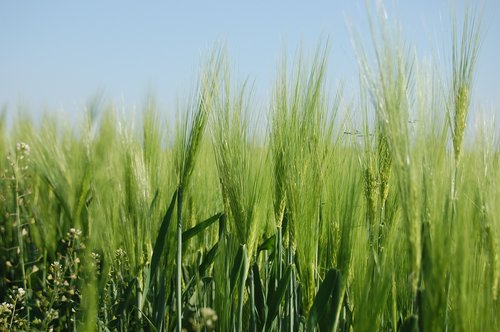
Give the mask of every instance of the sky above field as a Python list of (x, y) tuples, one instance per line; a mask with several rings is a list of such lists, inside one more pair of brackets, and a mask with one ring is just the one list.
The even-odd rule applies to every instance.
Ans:
[[(152, 93), (166, 112), (175, 113), (177, 97), (181, 101), (192, 92), (201, 65), (215, 45), (226, 45), (234, 76), (242, 80), (247, 79), (252, 83), (255, 99), (262, 102), (264, 108), (270, 94), (276, 72), (285, 52), (291, 59), (301, 45), (306, 55), (312, 55), (319, 41), (328, 39), (330, 48), (328, 78), (332, 86), (344, 81), (347, 90), (357, 92), (356, 81), (358, 76), (357, 59), (351, 43), (353, 30), (364, 39), (369, 34), (365, 1), (239, 1), (87, 1), (1, 1), (0, 6), (0, 105), (6, 105), (10, 115), (16, 114), (19, 108), (27, 108), (33, 115), (46, 110), (65, 111), (68, 115), (78, 112), (93, 95), (100, 94), (108, 101), (128, 109), (143, 104), (146, 94)], [(449, 65), (451, 30), (450, 20), (453, 7), (462, 8), (462, 2), (427, 0), (409, 1), (385, 1), (388, 17), (400, 22), (407, 42), (415, 47), (420, 57), (434, 57)], [(483, 109), (496, 113), (500, 104), (500, 0), (485, 0), (482, 20), (483, 30), (482, 46), (476, 74), (475, 95)], [(442, 68), (444, 73), (449, 73), (451, 68)]]

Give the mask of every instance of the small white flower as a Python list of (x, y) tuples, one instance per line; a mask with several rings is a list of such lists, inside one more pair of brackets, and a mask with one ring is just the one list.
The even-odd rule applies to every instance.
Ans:
[(10, 303), (4, 302), (0, 304), (0, 315), (6, 313), (6, 314), (10, 314), (14, 309), (14, 305)]
[(27, 144), (23, 142), (20, 142), (16, 143), (16, 149), (20, 154), (21, 158), (23, 158), (25, 156), (29, 156), (30, 152), (30, 146)]

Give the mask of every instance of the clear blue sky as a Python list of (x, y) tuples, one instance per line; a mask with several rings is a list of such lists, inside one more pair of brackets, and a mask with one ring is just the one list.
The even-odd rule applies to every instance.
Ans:
[[(314, 49), (322, 36), (328, 36), (330, 41), (329, 81), (354, 82), (357, 76), (356, 59), (352, 47), (347, 21), (363, 36), (368, 34), (365, 1), (249, 1), (244, 3), (237, 1), (108, 1), (97, 0), (75, 1), (4, 1), (0, 2), (0, 105), (7, 105), (10, 114), (15, 114), (18, 105), (29, 107), (33, 113), (48, 109), (64, 109), (71, 114), (84, 107), (85, 102), (97, 92), (102, 91), (107, 100), (117, 103), (124, 102), (127, 107), (141, 104), (148, 91), (153, 92), (167, 113), (175, 110), (175, 99), (188, 96), (193, 87), (200, 66), (215, 43), (226, 43), (235, 73), (255, 83), (255, 94), (261, 101), (267, 98), (285, 46), (289, 54), (293, 55), (301, 43), (306, 51)], [(398, 1), (385, 1), (389, 9), (389, 16), (397, 17), (402, 24), (404, 34), (422, 55), (438, 54), (450, 40), (450, 15), (453, 2), (448, 0)], [(483, 21), (483, 40), (476, 79), (476, 95), (484, 106), (497, 112), (500, 101), (500, 0), (486, 0)]]

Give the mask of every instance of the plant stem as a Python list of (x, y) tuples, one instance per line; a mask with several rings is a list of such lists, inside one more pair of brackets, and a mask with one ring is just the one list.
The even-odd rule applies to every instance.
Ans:
[[(282, 256), (283, 258), (282, 250), (283, 246), (282, 231), (282, 227), (278, 227), (277, 234), (276, 246), (277, 254), (278, 266), (278, 270), (275, 287), (277, 287), (277, 285), (279, 281), (282, 277), (283, 265), (283, 261)], [(278, 330), (281, 330), (281, 321), (282, 311), (282, 307), (280, 304), (278, 311), (278, 323), (277, 321), (278, 327), (277, 325)]]
[(13, 170), (15, 177), (15, 196), (16, 216), (17, 234), (18, 238), (19, 252), (19, 256), (22, 275), (23, 285), (26, 295), (23, 302), (26, 309), (27, 318), (28, 326), (29, 328), (30, 316), (30, 308), (27, 302), (28, 295), (28, 291), (26, 274), (24, 256), (24, 246), (22, 230), (20, 211), (20, 200), (21, 198), (19, 194), (19, 165), (16, 157), (16, 162)]
[[(294, 273), (291, 273), (290, 277), (289, 294), (289, 325), (290, 331), (294, 331), (294, 299), (293, 295), (294, 289)], [(289, 249), (288, 264), (291, 266), (293, 263), (293, 248), (291, 243), (290, 241)]]
[(176, 280), (176, 293), (177, 297), (176, 301), (177, 319), (177, 331), (182, 332), (182, 227), (182, 200), (183, 188), (181, 184), (178, 189), (177, 206), (177, 252), (176, 263), (177, 267)]
[(249, 278), (250, 292), (250, 326), (249, 331), (256, 332), (255, 305), (255, 294), (254, 279), (254, 275), (253, 270), (251, 267), (249, 270), (249, 275), (248, 280)]
[(248, 274), (249, 266), (247, 250), (246, 245), (243, 245), (243, 257), (242, 272), (241, 276), (239, 292), (238, 307), (238, 326), (237, 330), (238, 332), (242, 332), (243, 330), (243, 307), (244, 297), (245, 285)]

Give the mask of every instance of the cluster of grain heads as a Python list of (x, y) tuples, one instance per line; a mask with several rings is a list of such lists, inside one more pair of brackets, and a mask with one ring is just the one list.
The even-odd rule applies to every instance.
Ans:
[[(370, 18), (375, 65), (370, 64), (366, 52), (361, 50), (360, 63), (364, 83), (371, 99), (372, 107), (375, 113), (375, 128), (376, 152), (374, 158), (368, 151), (366, 178), (366, 194), (368, 205), (367, 218), (376, 218), (376, 222), (368, 219), (369, 241), (373, 249), (375, 261), (372, 263), (378, 274), (388, 274), (380, 268), (390, 257), (380, 257), (382, 247), (391, 243), (384, 244), (386, 235), (392, 232), (393, 225), (387, 223), (387, 214), (392, 212), (386, 210), (386, 203), (388, 198), (391, 169), (394, 170), (395, 182), (402, 211), (402, 219), (410, 262), (409, 271), (409, 279), (413, 298), (416, 299), (420, 280), (421, 258), (421, 227), (420, 220), (418, 172), (415, 166), (418, 161), (412, 150), (409, 126), (410, 116), (413, 109), (414, 79), (413, 73), (414, 59), (408, 48), (402, 41), (397, 29), (390, 29), (383, 8), (379, 16), (380, 24), (374, 24), (374, 20)], [(374, 274), (373, 281), (387, 284), (387, 280)], [(376, 185), (380, 186), (377, 200), (373, 192)], [(372, 144), (367, 140), (367, 149), (371, 149)], [(418, 315), (417, 307), (411, 314)], [(376, 166), (377, 172), (373, 171)]]
[[(429, 107), (436, 113), (439, 109), (436, 99), (438, 89), (431, 91), (421, 83), (416, 90), (414, 73), (415, 61), (397, 35), (389, 31), (383, 14), (379, 31), (372, 22), (372, 39), (374, 43), (375, 67), (369, 63), (365, 52), (361, 52), (360, 63), (364, 83), (372, 102), (372, 108), (375, 113), (375, 148), (371, 139), (365, 139), (366, 152), (365, 165), (365, 195), (367, 202), (368, 235), (370, 246), (375, 247), (375, 237), (378, 241), (374, 264), (377, 268), (377, 273), (372, 275), (370, 283), (379, 289), (387, 289), (387, 264), (399, 265), (408, 277), (403, 279), (393, 277), (392, 305), (394, 313), (402, 309), (407, 318), (403, 322), (404, 326), (415, 326), (421, 330), (450, 327), (449, 320), (451, 302), (456, 303), (454, 314), (466, 309), (465, 298), (469, 282), (478, 282), (478, 275), (467, 274), (476, 263), (462, 258), (452, 263), (445, 257), (464, 257), (466, 248), (474, 247), (475, 231), (468, 232), (469, 227), (458, 211), (467, 211), (466, 203), (461, 203), (464, 207), (458, 209), (457, 186), (457, 169), (460, 163), (466, 119), (470, 101), (470, 89), (472, 81), (472, 72), (477, 55), (479, 34), (476, 18), (467, 12), (460, 43), (454, 28), (453, 63), (453, 96), (448, 102), (453, 148), (452, 174), (446, 174), (446, 142), (442, 130), (436, 129), (435, 124), (427, 126), (424, 121)], [(392, 235), (396, 229), (389, 221), (388, 214), (399, 213), (406, 239), (406, 244), (398, 245)], [(391, 196), (390, 183), (396, 184), (397, 203), (392, 212), (385, 206)], [(363, 313), (376, 317), (384, 324), (384, 296), (378, 309)], [(447, 180), (451, 179), (452, 187), (451, 194), (435, 190), (433, 184), (439, 183), (442, 189)], [(409, 295), (411, 306), (400, 309), (394, 299)], [(396, 250), (406, 250), (407, 254), (400, 257), (381, 255), (381, 248), (386, 248), (387, 254)], [(428, 134), (433, 138), (432, 145), (426, 144)], [(395, 327), (397, 317), (393, 314), (390, 318)], [(405, 294), (405, 283), (409, 284), (409, 294)], [(368, 290), (375, 297), (384, 294)], [(411, 117), (416, 117), (421, 123), (415, 123)], [(463, 291), (459, 294), (453, 293), (457, 288)], [(376, 225), (385, 225), (385, 232), (381, 226), (377, 230)], [(490, 262), (494, 261), (494, 254), (490, 254)], [(378, 196), (374, 191), (379, 185)], [(496, 263), (490, 263), (494, 270)], [(390, 172), (395, 176), (391, 181)], [(464, 320), (459, 325), (466, 325)]]
[[(288, 264), (293, 262), (293, 256), (297, 254), (301, 289), (303, 293), (302, 302), (303, 314), (307, 314), (312, 306), (317, 283), (317, 250), (319, 242), (319, 215), (322, 191), (322, 177), (324, 173), (325, 144), (329, 143), (327, 120), (327, 107), (324, 91), (324, 78), (326, 70), (326, 48), (319, 48), (310, 69), (299, 60), (294, 72), (289, 79), (285, 65), (277, 84), (272, 109), (271, 149), (275, 183), (274, 201), (277, 231), (281, 233), (282, 219), (286, 215), (287, 223), (288, 254), (291, 259)], [(297, 308), (293, 308), (288, 310), (291, 317)]]
[[(480, 25), (477, 12), (466, 8), (461, 30), (458, 22), (455, 18), (452, 31), (451, 62), (452, 67), (451, 80), (451, 94), (448, 103), (448, 116), (453, 148), (453, 162), (451, 166), (451, 190), (449, 202), (449, 223), (446, 236), (451, 240), (455, 240), (456, 245), (450, 246), (448, 252), (453, 257), (464, 256), (467, 249), (476, 246), (475, 241), (479, 235), (477, 230), (482, 228), (478, 225), (473, 225), (471, 221), (484, 219), (479, 216), (472, 218), (470, 222), (464, 219), (463, 212), (469, 203), (466, 197), (475, 194), (465, 192), (476, 185), (469, 184), (462, 175), (462, 164), (465, 132), (471, 100), (475, 65), (477, 60), (480, 43)], [(462, 312), (460, 316), (454, 317), (459, 325), (464, 325), (468, 324), (466, 314), (467, 296), (474, 296), (468, 291), (477, 292), (469, 288), (468, 282), (484, 284), (484, 281), (477, 280), (483, 276), (478, 274), (471, 275), (467, 273), (482, 259), (481, 252), (476, 259), (463, 259), (452, 262), (447, 266), (446, 276), (449, 283), (447, 287), (446, 301), (447, 305), (454, 302), (459, 309), (455, 312), (446, 311), (447, 316)], [(480, 199), (477, 203), (480, 211), (484, 205)], [(464, 196), (459, 196), (459, 190), (464, 191)], [(455, 286), (460, 290), (457, 294)], [(495, 269), (492, 264), (491, 269)]]
[(460, 31), (457, 30), (457, 26), (456, 19), (453, 26), (452, 45), (452, 85), (449, 115), (450, 119), (450, 128), (454, 151), (455, 165), (457, 166), (460, 160), (467, 119), (470, 105), (474, 71), (479, 49), (480, 35), (480, 27), (477, 14), (466, 9), (463, 25)]
[[(249, 102), (245, 85), (236, 88), (230, 78), (227, 67), (218, 84), (217, 97), (214, 101), (214, 118), (211, 126), (215, 159), (221, 190), (224, 209), (228, 219), (228, 232), (237, 236), (235, 240), (239, 247), (232, 266), (228, 266), (224, 269), (239, 267), (238, 307), (237, 312), (236, 324), (231, 327), (231, 323), (223, 313), (220, 323), (221, 328), (243, 330), (243, 307), (245, 296), (245, 287), (250, 268), (254, 261), (257, 247), (256, 243), (261, 232), (263, 218), (257, 214), (259, 200), (262, 196), (262, 180), (263, 158), (258, 156), (261, 152), (250, 127), (250, 113)], [(224, 288), (227, 281), (225, 274), (222, 270), (216, 277), (216, 287)], [(252, 318), (254, 315), (254, 306), (250, 308)], [(253, 301), (254, 294), (250, 293), (250, 300)], [(231, 291), (227, 300), (231, 302)], [(233, 246), (229, 240), (228, 245)]]
[(414, 185), (417, 189), (421, 245), (421, 264), (417, 295), (413, 304), (417, 309), (419, 318), (416, 322), (421, 330), (433, 330), (445, 328), (444, 318), (446, 314), (446, 295), (447, 281), (446, 274), (448, 269), (450, 253), (451, 241), (447, 234), (449, 218), (447, 204), (449, 197), (449, 190), (442, 190), (449, 187), (449, 181), (451, 177), (448, 167), (450, 160), (448, 151), (446, 114), (442, 111), (446, 106), (446, 93), (436, 73), (436, 69), (425, 62), (416, 63), (415, 78), (415, 120), (410, 123), (410, 137), (412, 144), (412, 159), (416, 163), (412, 166), (414, 177)]
[[(259, 151), (249, 123), (250, 110), (245, 87), (232, 87), (228, 71), (225, 71), (225, 76), (221, 81), (219, 93), (214, 109), (214, 115), (212, 125), (213, 142), (216, 162), (224, 207), (230, 219), (229, 227), (231, 231), (235, 233), (240, 244), (247, 245), (250, 254), (254, 254), (257, 227), (259, 226), (254, 217), (258, 199), (261, 195), (261, 173), (263, 158), (255, 158)], [(231, 87), (239, 90), (232, 94)]]

